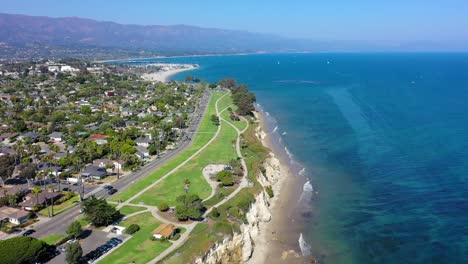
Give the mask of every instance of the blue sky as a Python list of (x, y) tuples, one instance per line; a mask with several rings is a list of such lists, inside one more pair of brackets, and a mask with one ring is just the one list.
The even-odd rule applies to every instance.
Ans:
[(207, 27), (247, 30), (257, 32), (272, 33), (292, 37), (301, 37), (319, 40), (354, 40), (374, 42), (387, 41), (396, 43), (418, 41), (451, 42), (468, 43), (468, 0), (396, 0), (390, 1), (368, 0), (268, 0), (239, 0), (235, 1), (209, 0), (196, 1), (192, 0), (139, 0), (129, 1), (115, 0), (111, 1), (95, 0), (18, 0), (10, 1), (0, 0), (0, 12), (58, 17), (75, 16), (128, 24), (183, 24)]

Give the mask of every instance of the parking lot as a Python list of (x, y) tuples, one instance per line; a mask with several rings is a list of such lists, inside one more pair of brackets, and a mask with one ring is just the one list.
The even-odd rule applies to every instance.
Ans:
[[(85, 238), (80, 240), (79, 241), (83, 250), (83, 257), (89, 253), (99, 247), (106, 244), (111, 238), (118, 238), (124, 241), (125, 237), (124, 235), (115, 235), (117, 234), (96, 230), (85, 230), (84, 233)], [(65, 258), (66, 253), (62, 253), (47, 263), (56, 264), (61, 264), (66, 263)], [(61, 246), (66, 246), (66, 243)], [(110, 251), (110, 246), (109, 249)]]

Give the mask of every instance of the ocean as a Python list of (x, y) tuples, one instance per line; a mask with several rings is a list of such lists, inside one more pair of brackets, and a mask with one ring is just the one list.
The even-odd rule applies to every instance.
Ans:
[(182, 79), (189, 74), (211, 82), (227, 77), (235, 78), (256, 93), (259, 106), (269, 118), (270, 133), (274, 132), (300, 173), (308, 179), (300, 203), (304, 207), (301, 237), (303, 253), (315, 256), (322, 263), (468, 263), (468, 54), (464, 53), (322, 53), (318, 54), (271, 54), (232, 56), (217, 56), (140, 60), (131, 63), (168, 62), (200, 64), (200, 69), (175, 75), (174, 79)]

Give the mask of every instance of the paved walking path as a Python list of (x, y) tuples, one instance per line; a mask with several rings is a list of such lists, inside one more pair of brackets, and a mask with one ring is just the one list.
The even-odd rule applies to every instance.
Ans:
[[(198, 222), (194, 222), (187, 224), (172, 221), (164, 218), (158, 214), (158, 207), (142, 204), (132, 204), (131, 202), (139, 196), (164, 180), (183, 166), (199, 154), (217, 138), (221, 129), (221, 122), (213, 138), (187, 159), (162, 177), (133, 196), (124, 202), (118, 203), (117, 209), (119, 209), (126, 205), (131, 206), (139, 206), (144, 207), (147, 209), (126, 216), (126, 218), (150, 211), (152, 215), (158, 220), (165, 223), (170, 223), (179, 226), (183, 226), (186, 230), (177, 241), (173, 241), (172, 245), (148, 263), (157, 263), (184, 244), (188, 239), (191, 232)], [(218, 203), (210, 208), (204, 214), (204, 218), (208, 215), (214, 207), (219, 207), (233, 197), (242, 189), (248, 186), (248, 169), (242, 155), (240, 146), (241, 134), (245, 132), (249, 126), (248, 122), (244, 117), (240, 117), (248, 124), (242, 131), (230, 122), (221, 117), (221, 113), (230, 107), (229, 106), (220, 111), (219, 112), (218, 105), (219, 101), (225, 96), (230, 93), (226, 93), (215, 101), (215, 106), (216, 114), (220, 120), (225, 122), (234, 128), (237, 132), (236, 149), (237, 154), (241, 159), (241, 163), (244, 171), (244, 175), (238, 187), (235, 191)], [(212, 194), (207, 199), (212, 197), (215, 193), (215, 189), (213, 189)]]

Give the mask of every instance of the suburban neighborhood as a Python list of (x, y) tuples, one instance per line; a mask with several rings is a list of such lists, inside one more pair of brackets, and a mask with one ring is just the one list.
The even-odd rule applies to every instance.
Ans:
[[(230, 78), (215, 84), (208, 84), (188, 75), (184, 82), (162, 82), (141, 78), (146, 72), (180, 70), (158, 64), (143, 67), (120, 64), (89, 63), (71, 59), (58, 61), (8, 62), (0, 65), (0, 129), (2, 133), (0, 137), (0, 244), (21, 237), (29, 237), (28, 243), (40, 243), (46, 253), (30, 257), (40, 262), (57, 263), (137, 263), (158, 262), (181, 248), (199, 228), (210, 228), (214, 236), (201, 244), (205, 247), (215, 241), (231, 235), (245, 219), (245, 214), (254, 198), (248, 189), (257, 190), (256, 179), (249, 176), (247, 164), (241, 151), (249, 151), (249, 141), (242, 138), (243, 132), (255, 133), (249, 125), (254, 119), (246, 114), (253, 110), (254, 95)], [(140, 253), (132, 255), (135, 246), (144, 243)], [(205, 248), (184, 257), (193, 258), (209, 248)], [(263, 153), (250, 153), (251, 163)], [(236, 204), (223, 208), (223, 204), (229, 204), (237, 196)]]

